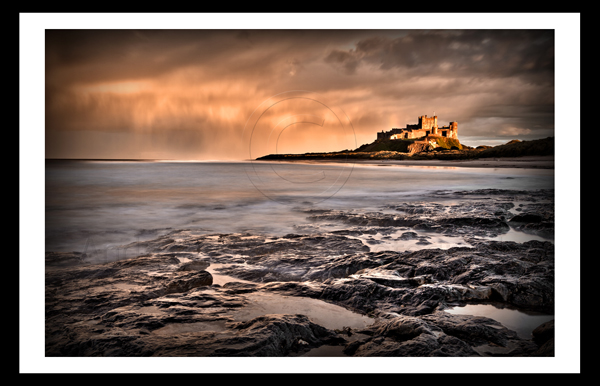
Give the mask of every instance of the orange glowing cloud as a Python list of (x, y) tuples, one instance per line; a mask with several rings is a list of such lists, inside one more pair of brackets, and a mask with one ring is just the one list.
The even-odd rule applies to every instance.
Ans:
[[(371, 142), (379, 131), (414, 123), (419, 115), (436, 113), (440, 121), (459, 121), (459, 132), (471, 135), (502, 135), (501, 131), (475, 125), (483, 118), (498, 118), (497, 127), (529, 127), (531, 132), (518, 131), (531, 136), (553, 134), (553, 92), (553, 35), (545, 31), (472, 31), (316, 30), (164, 30), (142, 31), (117, 30), (61, 31), (46, 30), (46, 149), (48, 157), (70, 156), (66, 143), (78, 144), (79, 153), (88, 148), (100, 157), (134, 158), (156, 153), (169, 158), (248, 158), (249, 143), (244, 129), (256, 108), (271, 97), (285, 92), (303, 90), (312, 92), (328, 104), (342, 110), (352, 126), (352, 137), (342, 138), (327, 128), (295, 124), (280, 135), (282, 152), (336, 151)], [(282, 115), (266, 115), (262, 122), (270, 131), (288, 114), (322, 113), (309, 107), (279, 105)], [(83, 133), (92, 133), (96, 141), (83, 141)], [(98, 138), (116, 138), (103, 146)], [(500, 121), (510, 116), (510, 125)]]

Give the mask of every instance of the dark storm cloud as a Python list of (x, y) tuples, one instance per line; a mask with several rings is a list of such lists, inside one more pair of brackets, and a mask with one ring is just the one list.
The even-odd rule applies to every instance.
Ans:
[[(216, 74), (226, 72), (232, 76), (267, 73), (284, 58), (299, 69), (303, 64), (321, 60), (328, 64), (341, 66), (346, 74), (354, 74), (362, 64), (376, 65), (380, 70), (407, 70), (410, 76), (438, 75), (460, 77), (527, 77), (528, 81), (536, 83), (552, 83), (554, 68), (554, 50), (553, 31), (537, 30), (396, 31), (396, 35), (403, 35), (394, 38), (389, 31), (347, 31), (301, 30), (279, 31), (259, 30), (243, 31), (195, 30), (191, 31), (153, 30), (136, 31), (124, 30), (56, 31), (46, 31), (46, 67), (51, 79), (53, 74), (63, 81), (103, 81), (155, 77), (186, 66), (201, 66)], [(345, 49), (335, 48), (343, 44), (353, 47)]]
[(48, 30), (46, 34), (46, 71), (59, 77), (61, 81), (115, 81), (125, 79), (140, 79), (159, 76), (178, 68), (193, 64), (197, 65), (221, 59), (232, 48), (232, 44), (236, 41), (234, 32), (228, 31), (217, 34), (212, 31), (174, 31), (150, 30), (146, 31), (114, 30), (80, 30), (74, 31)]
[(46, 69), (48, 73), (70, 72), (60, 80), (70, 80), (83, 79), (87, 81), (103, 80), (135, 79), (160, 76), (174, 69), (189, 66), (205, 66), (215, 73), (227, 72), (234, 75), (239, 74), (244, 75), (268, 68), (285, 56), (297, 54), (307, 57), (320, 52), (323, 46), (344, 43), (354, 35), (360, 36), (360, 31), (287, 30), (281, 31), (259, 30), (67, 30), (47, 30), (46, 35)]
[(554, 73), (554, 32), (550, 30), (468, 30), (464, 31), (407, 31), (406, 35), (396, 38), (378, 36), (357, 41), (355, 48), (345, 50), (333, 49), (325, 60), (341, 64), (349, 69), (348, 73), (354, 73), (360, 63), (377, 64), (381, 70), (390, 70), (396, 68), (410, 70), (411, 76), (423, 76), (431, 74), (442, 74), (446, 76), (493, 77), (523, 77), (533, 83), (552, 83)]

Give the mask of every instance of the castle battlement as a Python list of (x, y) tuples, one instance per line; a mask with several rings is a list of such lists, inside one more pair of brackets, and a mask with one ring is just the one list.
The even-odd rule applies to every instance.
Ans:
[(457, 138), (457, 122), (450, 122), (448, 126), (438, 127), (437, 116), (429, 117), (426, 115), (418, 117), (418, 124), (409, 124), (404, 128), (393, 128), (387, 132), (383, 131), (377, 133), (377, 139), (408, 139), (419, 138), (429, 136), (438, 136), (458, 139)]

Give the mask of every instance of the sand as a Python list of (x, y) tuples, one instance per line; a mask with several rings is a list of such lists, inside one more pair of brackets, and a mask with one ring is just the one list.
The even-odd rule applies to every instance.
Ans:
[[(524, 156), (520, 157), (486, 158), (469, 160), (378, 160), (350, 159), (342, 163), (385, 165), (418, 166), (433, 167), (460, 167), (483, 168), (523, 168), (554, 169), (555, 162), (554, 156)], [(284, 162), (302, 162), (309, 163), (340, 162), (340, 160), (316, 160), (312, 161), (306, 160), (301, 160), (295, 161), (287, 160)]]

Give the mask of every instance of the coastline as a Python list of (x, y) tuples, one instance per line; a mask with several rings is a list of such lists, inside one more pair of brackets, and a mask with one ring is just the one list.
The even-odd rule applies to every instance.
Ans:
[(366, 165), (391, 166), (391, 165), (400, 166), (448, 167), (492, 168), (524, 168), (547, 169), (554, 169), (555, 160), (555, 156), (523, 156), (519, 157), (505, 157), (470, 159), (442, 160), (438, 159), (418, 160), (371, 159), (355, 158), (349, 158), (345, 160), (337, 159), (316, 158), (312, 159), (308, 158), (299, 159), (288, 158), (284, 159), (254, 160), (256, 161), (306, 163), (348, 163)]
[(412, 166), (458, 167), (494, 168), (529, 168), (554, 169), (554, 156), (524, 156), (521, 157), (486, 158), (465, 160), (438, 160), (434, 159), (430, 160), (378, 160), (374, 161), (366, 160), (356, 160), (357, 163), (376, 164), (386, 164)]

